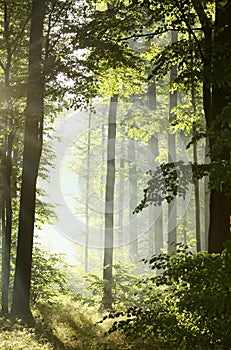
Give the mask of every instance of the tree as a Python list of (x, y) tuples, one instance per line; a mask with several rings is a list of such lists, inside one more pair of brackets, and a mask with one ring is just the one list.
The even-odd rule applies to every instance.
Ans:
[(104, 284), (102, 305), (103, 309), (107, 310), (112, 308), (112, 275), (113, 253), (114, 212), (114, 196), (115, 174), (115, 152), (116, 130), (116, 118), (118, 99), (118, 95), (114, 94), (111, 98), (110, 105), (108, 121), (108, 133), (107, 156), (107, 162), (106, 183), (105, 206), (105, 238), (104, 249), (103, 276)]
[[(231, 5), (230, 1), (220, 2), (215, 2), (215, 21), (212, 26), (210, 19), (206, 14), (205, 9), (194, 1), (192, 2), (198, 15), (202, 28), (206, 45), (204, 49), (203, 64), (204, 81), (203, 82), (203, 95), (205, 116), (207, 125), (209, 129), (209, 141), (211, 161), (214, 165), (221, 162), (230, 169), (230, 135), (225, 136), (230, 129), (230, 86), (229, 82), (231, 74), (231, 63), (230, 58), (231, 48), (229, 43), (231, 32), (231, 20), (229, 14), (231, 10)], [(231, 238), (230, 231), (231, 200), (230, 191), (225, 177), (228, 174), (224, 174), (223, 178), (218, 188), (212, 188), (210, 198), (210, 213), (209, 236), (209, 252), (221, 252), (224, 248), (224, 243)], [(208, 63), (212, 73), (212, 78), (208, 73), (208, 67)]]
[[(175, 197), (168, 205), (168, 252), (176, 252), (177, 234), (177, 204)], [(176, 139), (175, 134), (168, 133), (168, 162), (170, 163), (176, 161)], [(177, 96), (178, 94), (176, 90), (172, 87), (173, 92), (170, 92), (169, 103), (169, 123), (171, 124), (175, 118), (173, 110), (177, 105)], [(170, 72), (170, 84), (173, 85), (177, 77), (177, 66), (176, 64), (171, 67)], [(178, 31), (171, 31), (171, 44), (173, 45), (177, 42), (178, 38)]]
[[(25, 44), (26, 38), (23, 31), (28, 27), (29, 13), (29, 8), (22, 5), (22, 2), (3, 1), (0, 8), (0, 14), (2, 18), (1, 29), (3, 34), (1, 38), (1, 54), (0, 65), (1, 73), (0, 77), (1, 101), (1, 111), (0, 115), (1, 127), (0, 135), (1, 159), (1, 165), (0, 170), (1, 176), (1, 216), (2, 238), (2, 309), (3, 313), (8, 313), (8, 301), (10, 274), (10, 267), (13, 218), (12, 200), (17, 194), (17, 190), (16, 179), (20, 171), (16, 165), (20, 163), (18, 150), (20, 146), (20, 133), (22, 129), (22, 108), (24, 95), (23, 86), (25, 79), (25, 73), (24, 69), (26, 60), (27, 49)], [(21, 71), (17, 70), (20, 64)]]
[[(176, 0), (172, 2), (168, 0), (161, 2), (153, 0), (139, 2), (137, 17), (144, 16), (140, 24), (136, 26), (137, 30), (135, 34), (127, 31), (130, 35), (119, 40), (127, 40), (132, 37), (136, 39), (143, 37), (151, 38), (156, 37), (171, 30), (177, 30), (181, 36), (177, 44), (168, 45), (153, 55), (153, 61), (155, 65), (153, 72), (157, 77), (165, 75), (170, 67), (175, 63), (180, 67), (178, 76), (175, 82), (185, 89), (189, 88), (192, 77), (203, 85), (203, 96), (204, 114), (208, 129), (211, 164), (205, 167), (204, 175), (209, 173), (210, 203), (209, 246), (209, 252), (221, 252), (226, 241), (231, 238), (230, 233), (230, 212), (231, 208), (230, 183), (230, 120), (229, 116), (230, 106), (230, 88), (229, 84), (231, 71), (230, 60), (230, 46), (229, 42), (231, 27), (229, 14), (231, 6), (230, 1), (211, 1), (199, 2), (195, 0)], [(123, 3), (129, 13), (137, 11), (137, 2), (135, 1), (127, 5)], [(191, 52), (194, 57), (194, 66), (191, 70)], [(185, 37), (184, 33), (191, 34), (192, 40)], [(200, 169), (204, 169), (202, 165)]]
[(45, 15), (45, 0), (32, 0), (32, 7), (29, 56), (28, 75), (28, 81), (27, 104), (25, 114), (25, 133), (24, 146), (23, 165), (20, 206), (17, 252), (15, 276), (13, 293), (12, 310), (12, 315), (29, 321), (32, 317), (30, 309), (30, 284), (32, 257), (33, 238), (36, 197), (36, 184), (42, 148), (42, 139), (44, 108), (43, 98), (44, 92), (44, 80), (41, 61), (42, 57), (43, 26)]
[(87, 157), (87, 176), (86, 183), (86, 203), (85, 207), (86, 227), (86, 231), (85, 250), (85, 272), (89, 271), (88, 270), (88, 255), (89, 235), (89, 206), (88, 208), (89, 203), (89, 199), (90, 181), (90, 162), (91, 142), (91, 117), (92, 119), (91, 110), (89, 114), (88, 127), (88, 134)]
[[(153, 230), (151, 227), (151, 240), (154, 240), (155, 243), (155, 254), (160, 254), (161, 250), (162, 247), (163, 249), (163, 223), (162, 204), (160, 204), (160, 210), (159, 210), (155, 207), (153, 208), (155, 209), (151, 211), (151, 215), (154, 216), (154, 238), (153, 235)], [(157, 107), (157, 105), (156, 107), (157, 102), (156, 80), (154, 76), (152, 80), (148, 85), (148, 106), (150, 110), (155, 111), (156, 111)], [(154, 132), (149, 141), (150, 145), (151, 153), (154, 157), (155, 161), (159, 154), (159, 150), (158, 133)], [(153, 246), (153, 242), (149, 241), (151, 242), (149, 243), (151, 247)], [(152, 248), (150, 252), (152, 255), (154, 251)], [(153, 220), (153, 218), (150, 219)]]
[(136, 225), (134, 224), (133, 217), (133, 211), (137, 204), (137, 184), (136, 153), (136, 146), (133, 138), (129, 139), (128, 148), (129, 170), (129, 185), (130, 192), (129, 190), (130, 200), (129, 221), (129, 250), (130, 256), (133, 261), (137, 261), (138, 251), (138, 234)]
[[(29, 78), (17, 91), (20, 97), (26, 90), (27, 96), (25, 113), (25, 129), (21, 191), (19, 221), (17, 254), (12, 307), (12, 314), (17, 317), (21, 317), (25, 319), (30, 319), (31, 315), (29, 303), (33, 235), (36, 205), (36, 186), (42, 149), (44, 110), (49, 110), (51, 102), (62, 100), (62, 107), (66, 104), (65, 96), (68, 91), (68, 103), (77, 106), (82, 105), (92, 93), (92, 89), (82, 89), (83, 94), (76, 94), (77, 87), (89, 85), (85, 82), (93, 79), (88, 70), (83, 64), (83, 60), (73, 53), (76, 42), (76, 26), (73, 26), (73, 14), (77, 12), (80, 18), (82, 14), (82, 8), (77, 7), (74, 1), (50, 1), (46, 2), (41, 0), (30, 3), (32, 7), (32, 14), (30, 14), (31, 7), (28, 7), (29, 15), (26, 24), (31, 15), (30, 41), (29, 46), (29, 61), (27, 71), (23, 65), (23, 74)], [(25, 42), (28, 34), (24, 26), (21, 31)], [(89, 6), (83, 6), (84, 11), (89, 11)], [(81, 65), (81, 75), (76, 69)], [(69, 85), (62, 82), (72, 80)], [(53, 103), (53, 112), (56, 110)], [(85, 75), (87, 69), (89, 73)]]

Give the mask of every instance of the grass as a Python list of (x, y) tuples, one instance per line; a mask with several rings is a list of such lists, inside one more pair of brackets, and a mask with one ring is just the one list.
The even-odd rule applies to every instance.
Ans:
[[(118, 332), (114, 332), (108, 336), (106, 332), (109, 328), (111, 324), (108, 320), (102, 324), (96, 324), (99, 317), (96, 313), (91, 315), (88, 310), (76, 304), (65, 303), (61, 304), (40, 304), (34, 311), (34, 315), (36, 322), (34, 329), (26, 327), (21, 323), (12, 323), (8, 318), (0, 317), (0, 349), (5, 350), (97, 350), (165, 350), (169, 350), (169, 348), (163, 347), (163, 344), (154, 343), (151, 340), (139, 338), (133, 339), (132, 338), (126, 339), (124, 335)], [(179, 350), (187, 349), (183, 343)], [(193, 349), (202, 350), (200, 347)]]
[(17, 324), (13, 324), (6, 318), (0, 318), (0, 349), (9, 350), (7, 349), (18, 350), (49, 350), (51, 349), (58, 350), (134, 350), (139, 349), (128, 343), (122, 334), (118, 333), (105, 336), (106, 327), (96, 323), (96, 318), (89, 315), (85, 309), (80, 310), (77, 305), (65, 304), (44, 305), (39, 306), (34, 312), (36, 323), (35, 328), (27, 328), (18, 322)]

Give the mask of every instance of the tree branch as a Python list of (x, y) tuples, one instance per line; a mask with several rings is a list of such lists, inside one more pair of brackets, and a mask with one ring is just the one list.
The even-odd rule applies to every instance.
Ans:
[[(184, 10), (183, 12), (182, 6), (178, 0), (175, 0), (176, 5), (181, 14), (182, 18), (184, 21), (189, 31), (189, 32), (193, 37), (196, 43), (202, 59), (204, 62), (204, 58), (205, 58), (199, 41), (196, 35), (195, 34), (194, 30), (190, 24), (186, 16)], [(202, 28), (203, 30), (203, 27)]]

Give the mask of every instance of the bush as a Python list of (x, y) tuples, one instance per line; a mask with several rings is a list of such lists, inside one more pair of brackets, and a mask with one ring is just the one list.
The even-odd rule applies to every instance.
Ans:
[(158, 344), (160, 349), (229, 349), (231, 345), (231, 273), (231, 245), (227, 246), (222, 254), (193, 253), (179, 246), (176, 254), (162, 254), (158, 256), (153, 256), (150, 260), (145, 262), (150, 264), (151, 269), (160, 270), (162, 274), (149, 278), (143, 279), (140, 283), (141, 292), (144, 297), (144, 303), (142, 307), (133, 307), (122, 313), (109, 315), (112, 317), (121, 317), (113, 323), (110, 332), (120, 329), (130, 338), (140, 337)]
[[(127, 307), (129, 307), (143, 303), (143, 296), (139, 293), (138, 281), (139, 283), (139, 278), (136, 272), (138, 267), (134, 264), (130, 264), (122, 262), (117, 262), (119, 263), (113, 265), (113, 281), (112, 286), (113, 308), (115, 310), (121, 310)], [(76, 299), (80, 301), (84, 304), (90, 307), (100, 307), (103, 296), (103, 289), (104, 283), (103, 279), (99, 275), (92, 273), (85, 273), (82, 277), (75, 281), (75, 283), (79, 288)], [(131, 285), (133, 287), (131, 290)]]
[(65, 263), (62, 255), (48, 252), (38, 245), (34, 247), (32, 266), (31, 287), (31, 301), (32, 305), (41, 302), (54, 302), (58, 300), (64, 296), (72, 293), (68, 287), (70, 284), (70, 270), (69, 265)]

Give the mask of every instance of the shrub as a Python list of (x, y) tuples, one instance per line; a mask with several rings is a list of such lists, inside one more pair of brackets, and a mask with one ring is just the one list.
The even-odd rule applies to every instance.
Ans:
[(70, 270), (69, 265), (65, 263), (62, 255), (48, 252), (38, 245), (37, 244), (34, 248), (32, 265), (31, 288), (31, 301), (33, 305), (39, 302), (54, 302), (63, 297), (64, 295), (71, 294), (71, 292), (68, 286), (70, 285)]
[(114, 322), (110, 332), (120, 329), (130, 338), (141, 337), (159, 344), (159, 348), (164, 349), (229, 349), (231, 345), (231, 278), (231, 245), (227, 245), (222, 254), (196, 253), (188, 251), (181, 246), (178, 247), (177, 254), (153, 256), (150, 260), (144, 262), (150, 264), (151, 269), (160, 270), (161, 274), (140, 281), (140, 291), (144, 297), (143, 307), (133, 307), (122, 313), (113, 314), (109, 317), (120, 318)]
[[(138, 294), (139, 289), (138, 284), (139, 278), (136, 273), (137, 267), (135, 264), (130, 264), (122, 262), (118, 262), (113, 265), (113, 281), (112, 285), (113, 307), (114, 310), (121, 310), (127, 307), (130, 307), (135, 305), (139, 305), (143, 302), (143, 298), (139, 292)], [(98, 275), (93, 273), (85, 273), (82, 277), (75, 281), (75, 284), (79, 286), (78, 295), (76, 298), (84, 304), (90, 307), (95, 306), (99, 307), (101, 303), (103, 296), (103, 288), (104, 282), (102, 278)]]

